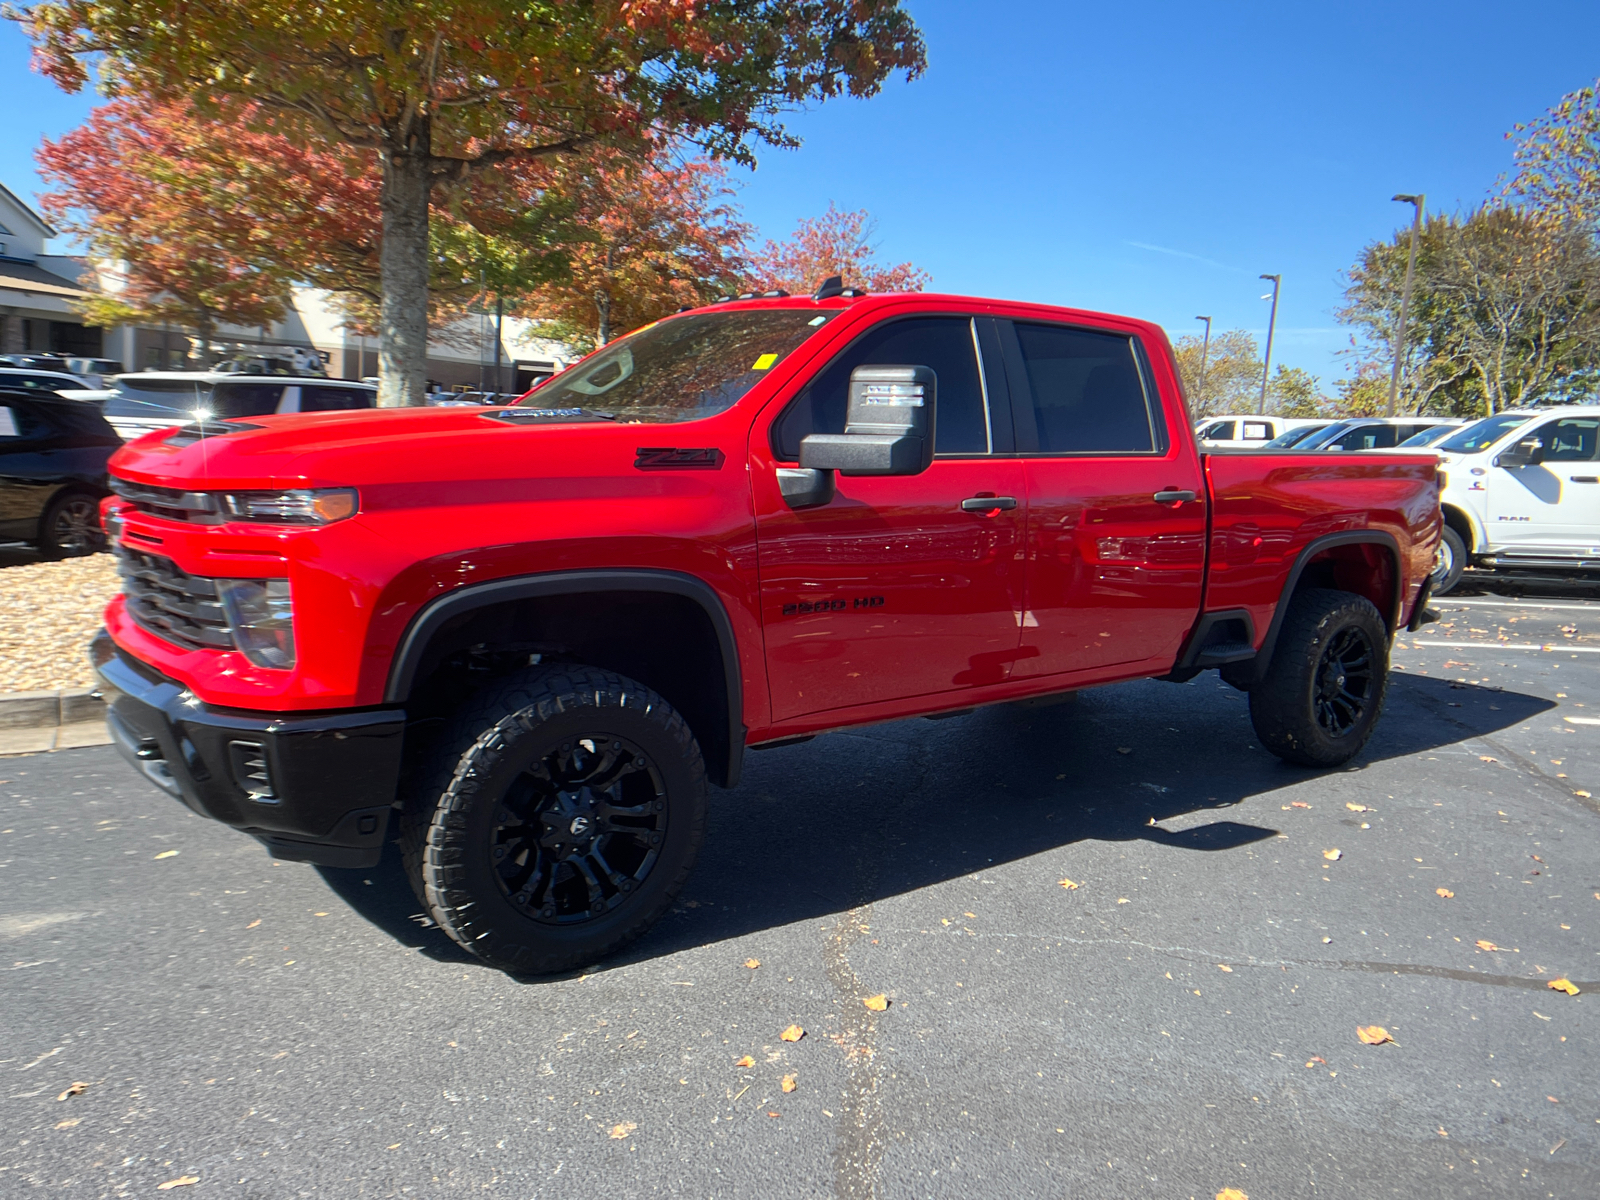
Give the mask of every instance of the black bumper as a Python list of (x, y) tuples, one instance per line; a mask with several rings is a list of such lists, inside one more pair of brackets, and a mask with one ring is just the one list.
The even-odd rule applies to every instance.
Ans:
[(197, 813), (248, 832), (263, 842), (274, 857), (338, 867), (367, 867), (379, 861), (398, 781), (405, 724), (404, 710), (329, 711), (297, 714), (265, 714), (213, 708), (202, 703), (182, 684), (121, 653), (103, 630), (91, 644), (91, 657), (106, 696), (108, 727), (119, 751), (141, 775)]

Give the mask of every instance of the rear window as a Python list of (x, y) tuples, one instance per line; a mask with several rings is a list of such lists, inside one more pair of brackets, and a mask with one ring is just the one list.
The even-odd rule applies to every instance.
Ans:
[(117, 394), (107, 398), (101, 411), (108, 417), (147, 417), (161, 419), (172, 418), (191, 419), (197, 409), (206, 409), (213, 386), (208, 382), (196, 380), (146, 379), (124, 376), (112, 382)]
[(301, 385), (300, 412), (315, 412), (374, 408), (374, 394), (370, 389), (321, 385)]
[(1503, 414), (1483, 419), (1436, 445), (1442, 451), (1457, 453), (1474, 453), (1484, 449), (1498, 441), (1506, 434), (1526, 423), (1531, 417), (1521, 414)]
[(241, 383), (223, 382), (216, 385), (206, 407), (214, 418), (250, 417), (270, 415), (276, 412), (282, 399), (285, 385), (276, 383)]
[(1272, 436), (1272, 429), (1270, 425), (1264, 422), (1251, 422), (1247, 421), (1242, 424), (1241, 438), (1245, 440), (1266, 440)]
[(1199, 435), (1200, 440), (1233, 440), (1234, 421), (1217, 421), (1203, 427)]
[(518, 408), (579, 408), (627, 422), (674, 423), (711, 417), (732, 407), (778, 363), (826, 323), (834, 314), (788, 308), (695, 313), (664, 320), (619, 340), (557, 376), (517, 403)]

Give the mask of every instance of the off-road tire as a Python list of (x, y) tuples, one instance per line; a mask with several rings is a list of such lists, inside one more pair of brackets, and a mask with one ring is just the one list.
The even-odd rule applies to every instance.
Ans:
[[(708, 803), (706, 773), (700, 749), (683, 718), (657, 693), (621, 675), (583, 666), (553, 665), (532, 668), (482, 691), (464, 706), (410, 766), (399, 827), (404, 868), (433, 920), (459, 945), (486, 962), (516, 974), (550, 974), (592, 964), (645, 932), (680, 894), (704, 837)], [(659, 847), (643, 852), (652, 866), (629, 889), (606, 896), (599, 914), (562, 913), (558, 924), (553, 889), (546, 910), (534, 914), (502, 881), (511, 861), (493, 856), (505, 847), (507, 818), (532, 786), (548, 787), (535, 776), (575, 743), (580, 747), (632, 746), (637, 756), (624, 758), (626, 770), (645, 777), (635, 794), (657, 797), (644, 806), (659, 811), (641, 820), (657, 822)], [(566, 873), (563, 896), (583, 886), (574, 867)], [(523, 839), (523, 856), (540, 853)], [(518, 828), (536, 828), (518, 817)]]
[[(1381, 712), (1387, 683), (1389, 636), (1381, 615), (1368, 599), (1352, 593), (1328, 589), (1310, 589), (1292, 597), (1266, 677), (1249, 692), (1252, 724), (1263, 745), (1287, 763), (1324, 768), (1343, 765), (1363, 748)], [(1364, 667), (1357, 665), (1363, 645), (1367, 660)]]
[(1458, 583), (1470, 559), (1464, 540), (1454, 529), (1446, 526), (1442, 529), (1435, 569), (1433, 575), (1434, 585), (1430, 595), (1439, 596), (1449, 593)]
[(37, 547), (41, 557), (51, 560), (93, 554), (106, 548), (106, 541), (99, 517), (97, 499), (88, 492), (72, 490), (58, 495), (47, 507), (40, 521)]

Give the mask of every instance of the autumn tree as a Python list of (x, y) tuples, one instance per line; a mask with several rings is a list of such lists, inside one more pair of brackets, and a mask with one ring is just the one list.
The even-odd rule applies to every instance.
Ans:
[(1324, 416), (1330, 400), (1323, 394), (1319, 378), (1305, 369), (1279, 364), (1272, 376), (1268, 387), (1269, 409), (1274, 414), (1290, 418), (1316, 418)]
[[(1174, 349), (1185, 393), (1194, 417), (1216, 414), (1253, 413), (1260, 407), (1260, 390), (1264, 367), (1255, 338), (1246, 330), (1229, 330), (1212, 336), (1207, 349), (1201, 337), (1187, 335), (1177, 338)], [(1204, 348), (1204, 379), (1200, 375)]]
[(86, 241), (95, 270), (106, 286), (98, 286), (76, 307), (91, 324), (112, 325), (138, 320), (171, 323), (195, 332), (203, 362), (220, 324), (257, 325), (276, 321), (285, 314), (292, 276), (274, 249), (253, 239), (250, 221), (241, 219), (240, 204), (250, 188), (235, 172), (193, 171), (194, 149), (205, 137), (190, 121), (162, 113), (137, 119), (128, 104), (115, 104), (95, 111), (86, 124), (54, 142), (46, 140), (36, 155), (43, 175), (58, 188), (43, 197), (42, 207), (61, 230)]
[(886, 264), (878, 262), (873, 237), (877, 224), (865, 210), (841, 211), (832, 202), (821, 218), (800, 220), (793, 234), (783, 242), (769, 241), (751, 256), (750, 278), (756, 291), (779, 289), (795, 294), (809, 293), (828, 276), (840, 275), (845, 286), (876, 292), (922, 292), (932, 277), (910, 263)]
[(9, 8), (35, 38), (35, 65), (71, 91), (84, 86), (92, 63), (100, 62), (105, 89), (144, 102), (185, 96), (218, 113), (256, 103), (262, 126), (300, 140), (367, 150), (376, 157), (381, 207), (380, 403), (422, 403), (426, 351), (430, 205), (435, 191), (511, 161), (559, 155), (595, 143), (626, 145), (653, 130), (688, 135), (716, 156), (750, 159), (752, 142), (794, 145), (778, 118), (792, 106), (839, 95), (871, 96), (894, 70), (919, 75), (925, 62), (920, 32), (895, 0), (602, 0), (586, 4), (531, 5), (491, 0), (358, 0), (287, 5), (263, 0), (117, 0), (37, 0)]
[[(1402, 400), (1405, 411), (1475, 415), (1546, 400), (1592, 394), (1600, 367), (1600, 251), (1590, 230), (1573, 222), (1502, 205), (1487, 205), (1465, 216), (1435, 216), (1424, 223), (1419, 238), (1416, 274), (1406, 333), (1406, 359), (1402, 367)], [(1352, 269), (1340, 318), (1362, 334), (1363, 362), (1370, 366), (1390, 361), (1409, 243), (1409, 230), (1401, 230), (1391, 240), (1370, 244)]]
[(1528, 212), (1587, 225), (1593, 231), (1600, 233), (1600, 94), (1597, 83), (1565, 95), (1558, 104), (1537, 120), (1516, 126), (1507, 136), (1515, 141), (1514, 170), (1502, 193), (1510, 202)]
[(561, 209), (571, 236), (561, 247), (566, 269), (548, 283), (527, 293), (523, 313), (545, 322), (551, 335), (588, 349), (609, 342), (615, 334), (738, 289), (746, 265), (741, 255), (749, 231), (733, 205), (724, 167), (704, 159), (680, 160), (673, 145), (661, 144), (647, 158), (608, 149), (569, 159), (548, 174), (542, 194)]

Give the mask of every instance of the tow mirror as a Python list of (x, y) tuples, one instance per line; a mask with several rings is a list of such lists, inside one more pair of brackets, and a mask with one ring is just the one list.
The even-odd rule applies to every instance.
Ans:
[(925, 471), (932, 463), (935, 433), (936, 373), (927, 366), (859, 366), (851, 373), (845, 431), (841, 434), (810, 434), (800, 441), (800, 467), (804, 470), (836, 471), (846, 476), (914, 475)]
[(1493, 466), (1508, 468), (1539, 464), (1543, 462), (1545, 449), (1542, 439), (1536, 436), (1529, 436), (1520, 440), (1493, 459)]

